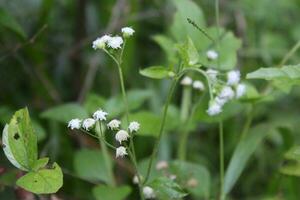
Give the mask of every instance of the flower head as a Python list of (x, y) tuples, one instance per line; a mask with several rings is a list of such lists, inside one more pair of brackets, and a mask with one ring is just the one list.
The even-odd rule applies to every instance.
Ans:
[(240, 79), (240, 72), (238, 71), (229, 71), (227, 74), (227, 84), (230, 85), (235, 85), (239, 83)]
[(246, 90), (246, 85), (242, 84), (238, 84), (236, 88), (236, 98), (239, 98), (243, 96), (244, 94), (245, 96)]
[(140, 128), (140, 124), (138, 122), (134, 121), (132, 123), (131, 121), (128, 128), (131, 133), (133, 132), (137, 132)]
[(95, 125), (96, 121), (92, 118), (88, 118), (84, 120), (82, 124), (82, 126), (86, 131), (87, 129), (87, 131)]
[(218, 73), (218, 71), (217, 70), (209, 69), (206, 71), (206, 73), (211, 81), (216, 81)]
[(123, 45), (123, 41), (122, 37), (118, 36), (113, 36), (115, 37), (112, 37), (108, 40), (107, 45), (112, 48), (115, 49), (121, 48), (122, 43)]
[(78, 119), (73, 119), (69, 121), (68, 126), (69, 128), (73, 130), (74, 129), (80, 129), (82, 120)]
[(95, 120), (104, 121), (106, 120), (106, 115), (107, 117), (108, 113), (103, 111), (104, 110), (101, 109), (97, 110), (95, 113), (94, 111), (93, 117)]
[(192, 85), (193, 80), (188, 76), (186, 76), (181, 80), (180, 84), (181, 82), (181, 85), (188, 86)]
[(228, 99), (232, 99), (235, 95), (234, 92), (232, 88), (228, 86), (224, 86), (219, 95), (220, 98), (230, 100)]
[(115, 138), (121, 145), (122, 141), (125, 141), (130, 137), (128, 133), (126, 133), (128, 132), (124, 130), (120, 130), (116, 133)]
[(193, 82), (193, 88), (198, 90), (203, 91), (205, 88), (204, 83), (203, 85), (202, 81), (197, 80)]
[(117, 148), (116, 151), (116, 158), (120, 157), (124, 157), (124, 156), (128, 155), (128, 154), (125, 147), (123, 146), (121, 146)]
[(111, 36), (107, 35), (102, 36), (101, 38), (97, 38), (95, 41), (94, 40), (92, 45), (93, 49), (98, 50), (96, 49), (101, 49), (105, 48), (107, 43), (111, 38)]
[(133, 35), (135, 31), (130, 27), (123, 27), (121, 30), (122, 34), (123, 32), (124, 37), (129, 37)]
[(211, 116), (214, 116), (222, 112), (222, 106), (218, 104), (215, 102), (213, 102), (213, 104), (212, 102), (207, 110), (207, 114)]
[(215, 102), (222, 107), (228, 100), (228, 99), (217, 97), (214, 99)]
[(143, 189), (143, 192), (145, 199), (152, 199), (156, 198), (155, 192), (154, 191), (151, 187), (147, 186), (146, 185)]
[(119, 120), (115, 119), (114, 119), (110, 121), (107, 125), (108, 128), (112, 130), (115, 130), (119, 128), (121, 123)]
[(208, 50), (206, 53), (207, 58), (210, 60), (214, 60), (218, 58), (218, 53), (216, 51), (212, 50)]

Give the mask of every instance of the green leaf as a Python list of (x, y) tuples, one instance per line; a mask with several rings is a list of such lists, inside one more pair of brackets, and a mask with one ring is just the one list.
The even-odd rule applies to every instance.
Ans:
[(105, 98), (99, 95), (95, 94), (89, 94), (86, 99), (84, 103), (84, 107), (90, 114), (95, 112), (97, 109), (102, 108), (104, 107), (106, 100)]
[(160, 199), (170, 200), (171, 199), (179, 199), (184, 197), (187, 195), (177, 183), (170, 179), (166, 177), (159, 177), (155, 179), (148, 185), (153, 188), (157, 197)]
[(285, 158), (291, 160), (299, 161), (300, 163), (300, 146), (297, 146), (293, 147), (285, 154)]
[(3, 137), (4, 151), (7, 157), (13, 165), (20, 169), (28, 171), (32, 169), (37, 159), (37, 137), (33, 130), (29, 115), (27, 107), (16, 112), (12, 118), (9, 124), (5, 126), (3, 133)]
[(172, 65), (176, 63), (177, 61), (176, 53), (175, 49), (175, 45), (173, 41), (167, 37), (163, 35), (155, 35), (153, 38), (155, 42), (159, 44), (162, 49), (163, 49), (166, 54), (170, 65)]
[(75, 153), (74, 164), (75, 173), (81, 178), (96, 182), (97, 181), (103, 181), (107, 183), (109, 183), (108, 169), (107, 170), (104, 163), (104, 159), (102, 155), (101, 151), (97, 150), (81, 149), (83, 150), (80, 150)]
[(4, 27), (15, 33), (23, 39), (26, 39), (26, 34), (23, 29), (17, 21), (5, 10), (1, 8), (0, 9), (0, 26)]
[[(206, 167), (202, 166), (202, 165), (190, 163), (182, 161), (175, 161), (171, 163), (170, 167), (170, 171), (174, 174), (175, 174), (177, 178), (176, 179), (180, 184), (181, 185), (186, 186), (185, 190), (186, 189), (193, 195), (199, 198), (203, 198), (208, 199), (210, 195), (210, 174)], [(193, 185), (190, 185), (193, 180)]]
[(146, 77), (156, 79), (161, 79), (171, 77), (175, 75), (174, 72), (171, 71), (165, 67), (161, 66), (153, 66), (140, 70), (140, 74)]
[(236, 147), (234, 151), (233, 155), (230, 160), (228, 167), (225, 174), (224, 185), (224, 190), (225, 194), (229, 193), (240, 176), (245, 167), (247, 162), (256, 149), (270, 130), (270, 127), (266, 124), (260, 124), (251, 129), (246, 136), (246, 137), (241, 140)]
[(74, 103), (69, 103), (65, 104), (53, 107), (43, 112), (41, 115), (42, 118), (50, 119), (52, 120), (61, 122), (66, 123), (72, 119), (75, 118), (83, 119), (88, 117), (88, 114), (84, 108), (78, 104)]
[(104, 185), (100, 185), (93, 188), (93, 194), (96, 199), (97, 200), (124, 200), (131, 192), (131, 188), (128, 186), (111, 187), (109, 186)]
[(192, 66), (198, 63), (199, 59), (199, 55), (197, 50), (195, 46), (194, 45), (193, 41), (188, 37), (188, 38), (185, 43), (181, 44), (178, 44), (177, 47), (179, 54), (184, 62), (185, 66), (184, 64), (185, 67)]
[(42, 169), (38, 171), (34, 172), (30, 172), (23, 176), (17, 181), (17, 185), (23, 188), (28, 191), (32, 192), (36, 194), (46, 194), (55, 193), (62, 187), (63, 181), (63, 175), (61, 169), (58, 165), (57, 163), (54, 163), (52, 167), (49, 169)]
[(282, 68), (274, 68), (276, 67), (268, 68), (261, 68), (253, 72), (247, 74), (246, 78), (249, 79), (256, 79), (273, 80), (284, 79), (287, 81), (289, 81), (300, 80), (300, 64), (296, 65), (283, 66)]
[(287, 152), (286, 152), (284, 156), (285, 158), (288, 162), (285, 164), (280, 168), (280, 172), (286, 175), (297, 176), (299, 176), (300, 178), (300, 146), (294, 146)]
[(45, 167), (49, 161), (49, 158), (47, 157), (39, 159), (38, 159), (34, 165), (33, 168), (34, 171), (38, 171), (40, 169)]

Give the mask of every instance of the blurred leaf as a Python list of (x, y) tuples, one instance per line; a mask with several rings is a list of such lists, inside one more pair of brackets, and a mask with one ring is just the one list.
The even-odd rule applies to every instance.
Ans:
[(270, 127), (266, 124), (260, 124), (250, 129), (250, 130), (246, 136), (242, 139), (240, 141), (236, 147), (232, 156), (225, 174), (224, 185), (224, 190), (225, 194), (228, 194), (231, 190), (243, 171), (246, 166), (246, 164), (250, 157), (265, 137), (266, 137), (270, 130)]
[(249, 83), (245, 83), (246, 87), (246, 94), (241, 97), (240, 100), (240, 101), (245, 102), (256, 102), (262, 99), (264, 97), (262, 96), (261, 96), (257, 90), (253, 85)]
[(8, 126), (7, 124), (4, 129), (2, 138), (4, 147), (4, 151), (6, 156), (12, 164), (18, 168), (23, 170), (28, 171), (32, 169), (37, 159), (37, 138), (32, 126), (27, 108), (19, 110), (15, 113), (10, 122)]
[(153, 38), (156, 43), (158, 43), (162, 49), (163, 49), (167, 56), (168, 60), (170, 64), (171, 65), (175, 64), (177, 60), (176, 55), (175, 46), (173, 41), (167, 37), (163, 35), (155, 35)]
[(42, 169), (38, 171), (36, 171), (30, 172), (23, 176), (17, 181), (17, 185), (23, 188), (28, 191), (32, 192), (36, 194), (46, 194), (55, 193), (62, 187), (63, 183), (63, 175), (61, 169), (58, 165), (57, 163), (54, 163), (52, 167), (49, 169)]
[(199, 198), (203, 198), (208, 199), (210, 195), (210, 174), (206, 167), (202, 166), (202, 165), (190, 163), (182, 161), (175, 161), (171, 163), (170, 169), (171, 173), (176, 175), (176, 179), (180, 184), (182, 186), (186, 189), (193, 195)]
[(197, 50), (194, 45), (193, 41), (188, 37), (188, 39), (183, 44), (179, 44), (178, 43), (177, 48), (182, 60), (183, 60), (185, 65), (184, 66), (186, 67), (196, 65), (199, 60), (199, 55)]
[[(150, 160), (150, 158), (145, 158), (138, 162), (138, 169), (143, 179), (146, 176)], [(148, 181), (150, 182), (156, 178), (161, 176), (163, 175), (159, 172), (161, 171), (156, 170), (155, 166), (158, 161), (155, 157), (153, 160), (152, 168), (151, 166), (150, 173)]]
[(9, 121), (11, 117), (14, 113), (14, 112), (10, 107), (6, 106), (1, 106), (0, 109), (0, 114), (1, 118), (0, 119), (0, 123), (4, 124), (5, 125), (7, 121)]
[(296, 146), (292, 147), (285, 155), (285, 158), (288, 159), (298, 161), (300, 162), (300, 146)]
[(276, 67), (270, 68), (261, 68), (253, 72), (247, 74), (246, 78), (249, 79), (260, 79), (269, 80), (286, 79), (286, 81), (299, 80), (300, 80), (300, 64), (296, 65), (283, 66), (282, 68), (274, 68)]
[(66, 123), (72, 119), (76, 118), (83, 119), (88, 117), (88, 114), (84, 108), (78, 104), (74, 103), (66, 103), (68, 104), (64, 104), (57, 106), (53, 107), (45, 111), (41, 114), (41, 117), (44, 118), (52, 120), (61, 122)]
[(124, 186), (114, 187), (103, 185), (99, 185), (93, 188), (93, 194), (96, 199), (97, 200), (124, 200), (131, 192), (131, 188), (128, 186)]
[(286, 159), (289, 161), (280, 168), (280, 172), (286, 175), (297, 176), (299, 176), (300, 178), (300, 146), (294, 146), (284, 155), (285, 159)]
[(146, 77), (156, 79), (161, 79), (170, 77), (175, 73), (171, 71), (165, 67), (161, 66), (150, 66), (152, 67), (148, 67), (144, 69), (140, 70), (140, 74)]
[(182, 189), (179, 185), (172, 180), (166, 177), (159, 177), (155, 179), (150, 183), (149, 182), (149, 186), (153, 188), (157, 197), (160, 199), (166, 200), (175, 199), (179, 199), (184, 197), (187, 195)]
[(94, 113), (97, 109), (102, 108), (104, 107), (106, 100), (105, 98), (99, 95), (95, 94), (89, 94), (86, 99), (84, 103), (84, 107), (90, 114)]
[(78, 151), (75, 154), (74, 161), (74, 165), (75, 173), (81, 178), (96, 182), (99, 181), (103, 181), (107, 183), (109, 183), (109, 177), (107, 171), (108, 171), (105, 166), (104, 163), (104, 159), (101, 152), (102, 151), (96, 150), (83, 149)]
[(33, 128), (34, 129), (37, 136), (37, 141), (39, 142), (45, 139), (47, 134), (46, 133), (45, 129), (42, 126), (38, 121), (34, 120), (32, 120), (32, 124)]
[(10, 30), (15, 33), (23, 39), (26, 39), (26, 34), (23, 29), (20, 25), (7, 11), (2, 8), (0, 8), (0, 27), (2, 26)]

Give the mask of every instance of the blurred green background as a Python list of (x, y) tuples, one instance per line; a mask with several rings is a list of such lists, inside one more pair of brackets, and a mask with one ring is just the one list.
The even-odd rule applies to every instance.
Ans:
[[(66, 121), (71, 115), (85, 117), (101, 106), (114, 116), (121, 116), (124, 109), (121, 104), (117, 70), (113, 62), (102, 52), (93, 50), (91, 46), (93, 39), (107, 33), (120, 33), (120, 29), (125, 26), (132, 26), (136, 31), (126, 47), (124, 64), (125, 80), (129, 93), (132, 106), (133, 118), (140, 118), (149, 123), (147, 128), (149, 132), (135, 138), (138, 158), (142, 160), (149, 156), (153, 145), (155, 132), (168, 87), (169, 81), (155, 81), (139, 76), (139, 69), (152, 65), (172, 65), (165, 53), (157, 43), (154, 36), (160, 34), (173, 38), (171, 27), (176, 9), (174, 0), (14, 0), (0, 0), (0, 128), (2, 129), (16, 110), (28, 106), (39, 138), (40, 155), (49, 155), (51, 160), (59, 163), (65, 173), (64, 185), (57, 195), (60, 199), (95, 199), (90, 189), (97, 183), (105, 182), (105, 173), (101, 174), (101, 160), (95, 164), (92, 155), (98, 148), (97, 141), (82, 134), (72, 132), (66, 128)], [(300, 88), (294, 87), (289, 94), (282, 92), (275, 93), (273, 101), (256, 105), (253, 124), (266, 124), (272, 127), (271, 134), (259, 145), (230, 195), (231, 199), (280, 199), (297, 200), (300, 196), (300, 179), (296, 177), (281, 175), (279, 169), (284, 162), (284, 154), (290, 147), (299, 143), (299, 114)], [(233, 32), (242, 42), (237, 55), (237, 67), (243, 75), (259, 68), (276, 66), (284, 56), (300, 39), (300, 0), (220, 0), (220, 22), (223, 27)], [(197, 122), (193, 124), (189, 141), (188, 160), (205, 165), (211, 175), (211, 198), (216, 199), (218, 179), (218, 137), (216, 124), (196, 113)], [(225, 164), (227, 165), (237, 143), (242, 125), (248, 113), (249, 105), (237, 104), (231, 108), (232, 112), (224, 117), (225, 135)], [(170, 160), (175, 157), (178, 138), (176, 131), (182, 89), (178, 87), (172, 104), (167, 127), (168, 132), (162, 142), (159, 155), (160, 159)], [(14, 187), (15, 178), (20, 174), (8, 161), (1, 150), (0, 163), (0, 199), (25, 199), (27, 194)], [(131, 181), (133, 174), (132, 166), (125, 160), (116, 162), (115, 170), (118, 183), (132, 185)], [(201, 10), (208, 26), (215, 25), (214, 0), (194, 0)], [(288, 62), (292, 64), (300, 63), (300, 55), (299, 50)], [(254, 81), (259, 91), (267, 85), (262, 81)], [(135, 189), (127, 199), (138, 199)], [(196, 196), (186, 199), (203, 199)], [(91, 166), (82, 166), (89, 162)], [(36, 199), (50, 198), (47, 196)]]

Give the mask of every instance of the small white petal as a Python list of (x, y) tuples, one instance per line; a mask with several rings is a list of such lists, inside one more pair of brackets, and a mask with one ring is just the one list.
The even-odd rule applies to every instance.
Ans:
[(92, 45), (93, 49), (98, 50), (96, 49), (101, 49), (105, 48), (107, 43), (110, 39), (111, 37), (109, 35), (105, 35), (100, 38), (97, 38), (95, 41), (94, 40)]
[(107, 117), (108, 113), (103, 111), (104, 110), (100, 109), (98, 110), (93, 114), (93, 118), (98, 121), (98, 120), (103, 121), (107, 120), (106, 119), (106, 115)]
[(128, 128), (131, 133), (133, 132), (137, 132), (140, 128), (140, 124), (138, 122), (134, 121), (132, 123), (131, 121)]
[(151, 187), (147, 186), (146, 185), (143, 189), (143, 193), (145, 198), (148, 199), (152, 199), (156, 198), (155, 192), (154, 191)]
[(128, 132), (124, 130), (120, 130), (116, 133), (115, 138), (120, 144), (124, 141), (128, 141), (126, 140), (130, 137), (128, 133), (126, 133)]
[(214, 60), (218, 58), (218, 53), (216, 51), (212, 50), (208, 50), (206, 53), (208, 59), (210, 60)]
[(121, 31), (125, 37), (128, 37), (133, 35), (135, 31), (130, 27), (125, 27), (121, 29)]
[(222, 112), (222, 106), (214, 102), (215, 103), (212, 103), (209, 107), (207, 111), (207, 114), (211, 116), (214, 116)]
[(188, 86), (192, 85), (193, 80), (188, 76), (186, 76), (181, 80), (180, 84), (181, 82), (181, 85)]
[(119, 120), (115, 119), (114, 119), (110, 121), (107, 125), (108, 128), (112, 130), (115, 130), (119, 128), (121, 124), (121, 122)]
[(246, 85), (242, 84), (238, 84), (236, 88), (236, 98), (239, 98), (243, 96), (244, 94), (245, 96), (246, 90)]
[(78, 119), (73, 119), (69, 121), (68, 126), (69, 128), (73, 130), (74, 129), (80, 129), (82, 120)]
[(202, 81), (197, 80), (193, 82), (193, 88), (197, 90), (203, 91), (205, 88), (205, 87)]
[(227, 84), (230, 85), (235, 85), (239, 83), (240, 79), (240, 72), (238, 71), (229, 71), (227, 74)]
[(121, 48), (122, 43), (123, 45), (123, 41), (122, 37), (118, 36), (114, 36), (116, 37), (112, 37), (108, 40), (107, 45), (112, 48), (115, 49)]
[(85, 119), (82, 124), (82, 127), (86, 130), (88, 130), (94, 126), (96, 122), (93, 118), (87, 118), (89, 119)]
[(231, 87), (227, 86), (224, 86), (219, 95), (220, 98), (228, 100), (232, 99), (235, 95), (233, 89)]
[(128, 155), (128, 154), (125, 147), (121, 146), (117, 148), (116, 151), (116, 158), (120, 157), (124, 157), (124, 156)]
[(206, 72), (206, 73), (211, 81), (216, 81), (217, 80), (217, 76), (219, 72), (215, 70), (211, 69), (208, 69)]

